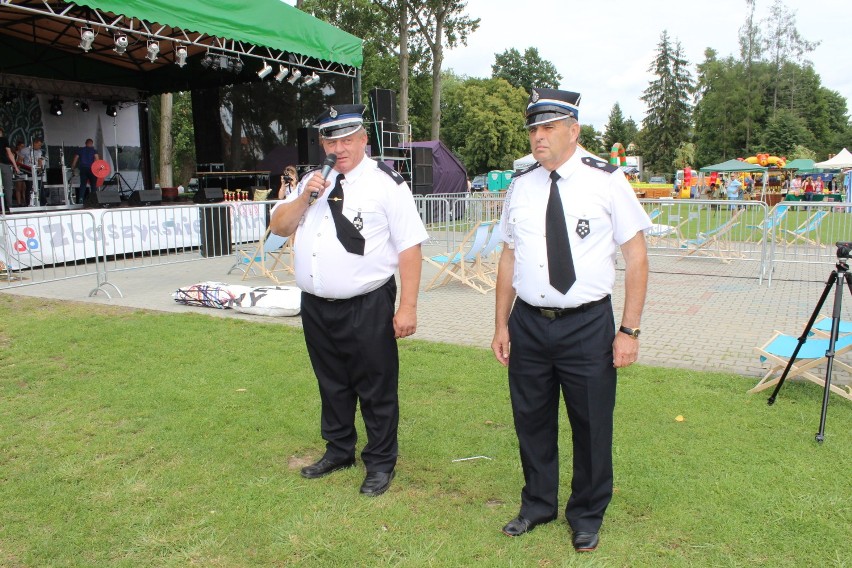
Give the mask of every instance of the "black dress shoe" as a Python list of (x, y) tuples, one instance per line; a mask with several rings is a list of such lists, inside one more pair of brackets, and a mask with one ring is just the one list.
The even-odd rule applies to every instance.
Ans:
[(382, 494), (390, 487), (392, 479), (395, 477), (395, 471), (389, 472), (368, 472), (360, 488), (360, 493), (369, 496), (378, 496)]
[(596, 532), (575, 532), (572, 538), (572, 542), (576, 552), (589, 552), (593, 551), (597, 548), (599, 540), (598, 533)]
[(533, 521), (522, 516), (518, 515), (503, 527), (502, 531), (505, 535), (514, 537), (519, 536), (530, 531), (538, 525), (547, 523), (555, 519), (555, 517), (540, 521)]
[(354, 463), (354, 459), (348, 461), (336, 463), (329, 460), (323, 457), (315, 463), (301, 469), (301, 475), (306, 478), (310, 479), (319, 478), (339, 470), (351, 467)]

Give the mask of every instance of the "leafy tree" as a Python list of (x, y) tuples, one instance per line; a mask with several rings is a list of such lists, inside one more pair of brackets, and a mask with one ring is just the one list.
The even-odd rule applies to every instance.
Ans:
[(626, 148), (632, 144), (635, 146), (637, 142), (639, 129), (636, 123), (632, 118), (627, 118), (624, 123), (624, 138), (625, 142), (623, 142)]
[(435, 140), (439, 139), (441, 122), (441, 104), (443, 55), (445, 47), (453, 48), (460, 44), (465, 45), (469, 34), (475, 31), (479, 25), (479, 19), (470, 19), (464, 12), (467, 3), (462, 0), (405, 0), (417, 30), (428, 46), (431, 57), (432, 86), (431, 139)]
[(608, 155), (608, 148), (604, 148), (603, 143), (603, 139), (601, 133), (596, 130), (593, 125), (581, 125), (581, 128), (579, 138), (579, 144), (588, 151), (599, 156), (604, 154)]
[(789, 162), (795, 159), (810, 159), (816, 161), (817, 159), (817, 154), (812, 150), (804, 146), (798, 144), (793, 147), (793, 150), (786, 155)]
[[(171, 160), (173, 168), (173, 183), (186, 185), (196, 170), (195, 146), (191, 96), (190, 92), (178, 92), (173, 94), (171, 134)], [(160, 129), (161, 117), (161, 97), (152, 97), (148, 104), (151, 129), (151, 144), (153, 172), (159, 171), (161, 166), (160, 149), (161, 133)], [(154, 179), (158, 183), (164, 183), (163, 179)]]
[(688, 142), (684, 142), (675, 150), (674, 169), (683, 169), (687, 167), (695, 167), (696, 162), (695, 161), (696, 149), (695, 144)]
[(603, 144), (604, 148), (611, 148), (617, 142), (625, 146), (633, 140), (628, 138), (629, 134), (627, 125), (624, 119), (620, 105), (617, 101), (613, 106), (608, 119), (608, 122), (604, 130), (603, 139)]
[(757, 115), (762, 113), (762, 108), (756, 101), (756, 93), (759, 82), (755, 65), (761, 55), (763, 41), (759, 25), (755, 20), (756, 4), (755, 0), (745, 0), (748, 10), (746, 21), (739, 30), (740, 56), (743, 66), (742, 71), (746, 95), (743, 101), (745, 110), (744, 126), (745, 142), (744, 149), (747, 154), (750, 148), (754, 124), (758, 119)]
[(647, 104), (648, 112), (643, 123), (644, 131), (643, 147), (646, 161), (652, 171), (667, 172), (672, 170), (676, 147), (689, 138), (691, 109), (689, 101), (693, 88), (691, 76), (687, 68), (687, 62), (683, 57), (680, 41), (673, 46), (670, 41), (667, 31), (662, 31), (657, 55), (649, 69), (655, 76), (641, 98)]
[(709, 48), (705, 52), (705, 61), (698, 65), (697, 92), (698, 98), (695, 109), (696, 165), (714, 163), (745, 155), (751, 125), (751, 120), (748, 102), (750, 99), (745, 78), (745, 65), (731, 57), (721, 60), (717, 59), (715, 51)]
[(769, 122), (763, 133), (763, 147), (765, 151), (778, 156), (786, 156), (792, 153), (797, 145), (813, 147), (815, 139), (808, 129), (805, 121), (794, 113), (787, 109), (778, 109), (773, 117)]
[(523, 127), (525, 107), (529, 93), (520, 88), (514, 87), (503, 79), (470, 79), (462, 80), (449, 74), (445, 74), (446, 88), (443, 106), (445, 125), (442, 131), (442, 141), (458, 155), (469, 172), (483, 172), (495, 169), (511, 169), (515, 159), (529, 153), (528, 135)]
[(503, 78), (513, 86), (523, 88), (528, 94), (532, 87), (551, 88), (557, 89), (562, 78), (552, 62), (542, 59), (536, 47), (528, 47), (522, 55), (516, 48), (511, 48), (499, 54), (495, 54), (495, 62), (492, 66), (492, 78)]

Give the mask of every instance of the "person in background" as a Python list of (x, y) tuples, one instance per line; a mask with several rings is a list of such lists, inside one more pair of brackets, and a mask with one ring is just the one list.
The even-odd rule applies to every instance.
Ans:
[(96, 191), (97, 185), (97, 178), (92, 171), (92, 166), (94, 162), (100, 158), (94, 147), (94, 141), (90, 138), (85, 141), (84, 147), (79, 149), (75, 154), (72, 161), (71, 168), (73, 170), (79, 162), (80, 185), (77, 193), (76, 200), (77, 204), (83, 204), (87, 193), (87, 187), (91, 187), (92, 192)]
[(285, 167), (282, 173), (280, 186), (277, 193), (277, 199), (282, 200), (289, 196), (296, 188), (299, 181), (297, 172), (295, 166), (291, 165)]
[(0, 126), (0, 182), (2, 183), (4, 204), (7, 211), (12, 207), (13, 188), (13, 183), (12, 172), (19, 173), (20, 171), (14, 154), (5, 135), (3, 128)]
[(813, 182), (811, 177), (806, 177), (803, 184), (803, 201), (812, 201), (814, 194), (815, 190)]
[[(14, 201), (17, 206), (27, 206), (28, 204), (25, 196), (26, 192), (26, 183), (22, 180), (14, 181)], [(15, 145), (15, 161), (19, 168), (24, 163), (24, 159), (21, 153), (25, 146), (24, 142), (20, 141)]]
[[(495, 331), (491, 349), (499, 363), (508, 367), (508, 384), (524, 479), (519, 513), (501, 529), (508, 536), (517, 537), (557, 518), (559, 503), (559, 401), (563, 397), (571, 427), (573, 470), (570, 495), (565, 510), (575, 552), (592, 552), (598, 545), (598, 534), (613, 493), (612, 436), (618, 370), (637, 361), (639, 350), (639, 326), (647, 289), (648, 263), (644, 232), (653, 225), (621, 171), (578, 146), (580, 127), (578, 120), (580, 93), (533, 87), (526, 110), (526, 123), (531, 149), (537, 163), (514, 177), (506, 194), (498, 229), (505, 244), (498, 265), (495, 305)], [(620, 249), (623, 261), (625, 297), (619, 328), (615, 325), (611, 297), (616, 277), (616, 253)]]
[(791, 182), (791, 188), (793, 195), (797, 196), (801, 195), (802, 189), (802, 180), (800, 176), (795, 176)]
[[(26, 183), (28, 193), (33, 190), (32, 184), (34, 179), (38, 179), (44, 165), (43, 149), (42, 151), (43, 141), (39, 138), (35, 138), (32, 142), (31, 146), (22, 148), (20, 152), (24, 168), (29, 168), (31, 174)], [(46, 205), (47, 199), (44, 187), (42, 187), (39, 193), (39, 200), (41, 206)]]
[(823, 181), (821, 176), (816, 176), (814, 179), (814, 192), (815, 194), (819, 194), (823, 193)]

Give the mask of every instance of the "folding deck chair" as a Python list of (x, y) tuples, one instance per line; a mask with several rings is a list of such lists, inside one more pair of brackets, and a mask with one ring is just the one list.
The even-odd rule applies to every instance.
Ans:
[[(446, 284), (451, 280), (455, 279), (483, 293), (488, 291), (487, 287), (482, 285), (476, 277), (475, 265), (478, 257), (488, 242), (491, 231), (494, 224), (492, 221), (483, 221), (478, 224), (466, 235), (457, 249), (447, 254), (422, 257), (425, 261), (437, 267), (439, 271), (425, 287), (424, 292)], [(442, 278), (441, 283), (436, 283)]]
[(486, 292), (496, 288), (496, 279), (491, 276), (496, 274), (500, 251), (502, 250), (502, 236), (498, 225), (495, 224), (490, 233), (489, 238), (485, 245), (476, 257), (474, 261), (474, 278), (480, 282), (485, 289)]
[[(819, 246), (821, 241), (819, 228), (822, 222), (828, 213), (824, 208), (816, 212), (798, 228), (794, 230), (786, 230), (785, 233), (791, 236), (794, 240), (787, 242), (788, 246), (795, 244), (799, 241), (804, 241), (804, 243)], [(807, 236), (813, 232), (812, 238)]]
[[(755, 347), (755, 351), (759, 354), (762, 362), (768, 362), (770, 368), (757, 385), (747, 392), (756, 393), (774, 386), (778, 383), (798, 343), (798, 338), (776, 331), (772, 338), (761, 347)], [(791, 368), (787, 379), (803, 378), (825, 388), (825, 379), (810, 372), (815, 368), (827, 362), (826, 354), (830, 339), (810, 336), (802, 346)], [(852, 366), (840, 360), (841, 356), (852, 350), (852, 335), (845, 335), (838, 338), (835, 345), (835, 353), (833, 365), (852, 373)], [(840, 387), (832, 383), (831, 391), (840, 396), (852, 401), (852, 386)]]
[(777, 204), (770, 212), (769, 216), (760, 223), (756, 225), (746, 225), (746, 229), (760, 231), (761, 235), (760, 239), (756, 241), (758, 244), (763, 242), (764, 234), (773, 235), (777, 237), (781, 232), (777, 230), (783, 222), (789, 209), (789, 205)]
[(679, 247), (688, 251), (685, 256), (689, 256), (695, 254), (701, 254), (718, 258), (724, 262), (729, 262), (730, 258), (735, 252), (731, 250), (722, 248), (723, 239), (733, 228), (739, 224), (739, 218), (746, 209), (739, 209), (733, 214), (729, 220), (716, 227), (705, 232), (699, 232), (696, 238), (683, 241)]
[[(263, 236), (254, 248), (242, 249), (238, 250), (238, 262), (232, 269), (239, 267), (243, 272), (242, 280), (246, 280), (250, 272), (254, 275), (254, 267), (258, 268), (261, 275), (267, 277), (277, 284), (281, 284), (291, 279), (281, 280), (278, 275), (289, 274), (294, 274), (292, 263), (292, 243), (288, 237), (282, 237), (271, 232), (271, 228), (267, 228)], [(269, 264), (268, 259), (273, 261)]]

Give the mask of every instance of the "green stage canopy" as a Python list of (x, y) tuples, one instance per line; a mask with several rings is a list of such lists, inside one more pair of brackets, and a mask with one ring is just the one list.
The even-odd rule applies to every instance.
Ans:
[(763, 172), (767, 170), (767, 168), (754, 164), (734, 159), (724, 162), (700, 168), (699, 172)]
[(83, 5), (117, 14), (166, 25), (188, 31), (234, 40), (356, 67), (360, 67), (363, 62), (362, 43), (360, 39), (279, 0), (76, 0), (76, 4)]
[(782, 169), (789, 170), (798, 170), (809, 171), (814, 169), (815, 165), (815, 161), (810, 159), (799, 158), (791, 161), (785, 164)]

